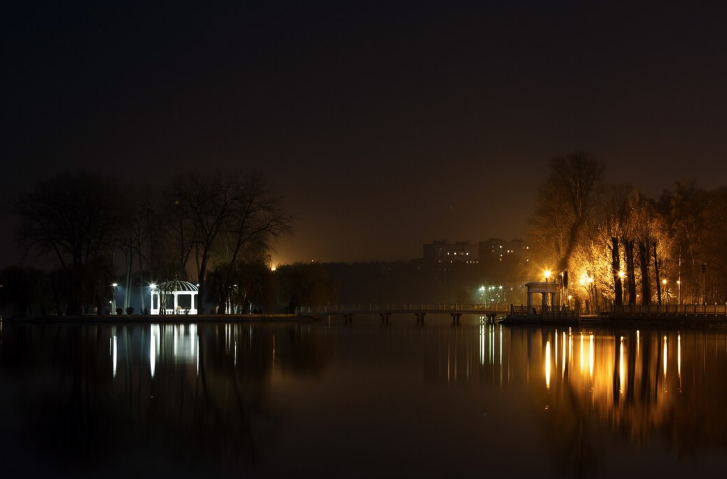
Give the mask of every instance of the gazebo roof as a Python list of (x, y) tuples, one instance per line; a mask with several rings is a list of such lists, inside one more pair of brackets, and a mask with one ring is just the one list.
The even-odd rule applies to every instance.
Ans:
[(162, 283), (158, 286), (160, 291), (165, 293), (178, 292), (197, 292), (199, 287), (195, 285), (186, 281), (177, 280), (173, 280)]

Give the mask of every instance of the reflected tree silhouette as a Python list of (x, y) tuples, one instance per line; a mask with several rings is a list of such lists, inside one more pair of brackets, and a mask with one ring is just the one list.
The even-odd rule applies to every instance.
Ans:
[[(49, 467), (57, 475), (70, 477), (80, 472), (97, 475), (115, 463), (112, 476), (133, 470), (141, 465), (164, 476), (197, 477), (202, 474), (220, 477), (235, 476), (256, 470), (261, 452), (271, 441), (275, 420), (269, 407), (268, 386), (273, 367), (273, 336), (291, 338), (274, 343), (280, 355), (297, 364), (290, 372), (306, 372), (307, 365), (318, 371), (324, 366), (327, 356), (325, 343), (300, 332), (297, 326), (251, 328), (252, 333), (236, 329), (241, 339), (234, 359), (218, 342), (219, 325), (209, 325), (198, 329), (199, 374), (196, 362), (171, 355), (172, 343), (161, 341), (161, 351), (151, 374), (149, 361), (151, 342), (157, 340), (147, 326), (31, 325), (19, 324), (3, 328), (0, 355), (0, 374), (15, 376), (22, 436), (16, 446), (37, 455), (37, 467)], [(115, 369), (109, 350), (112, 336), (117, 336), (118, 363)], [(302, 360), (298, 354), (308, 355), (314, 348), (320, 348), (311, 360)], [(259, 337), (249, 342), (249, 333)], [(161, 328), (161, 335), (171, 333)]]

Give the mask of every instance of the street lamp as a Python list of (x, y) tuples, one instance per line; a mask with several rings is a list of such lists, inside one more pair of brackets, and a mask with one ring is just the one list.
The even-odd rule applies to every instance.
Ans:
[(545, 270), (544, 275), (547, 283), (548, 281), (549, 283), (549, 279), (551, 275), (551, 271), (549, 270)]

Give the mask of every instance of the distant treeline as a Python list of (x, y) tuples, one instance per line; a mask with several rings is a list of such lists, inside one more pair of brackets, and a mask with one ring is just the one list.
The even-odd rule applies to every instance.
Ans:
[[(441, 302), (481, 303), (488, 299), (520, 303), (522, 291), (508, 292), (507, 288), (522, 282), (523, 266), (510, 257), (503, 260), (486, 260), (478, 264), (439, 264), (426, 262), (420, 259), (406, 261), (353, 263), (300, 263), (279, 266), (274, 270), (261, 263), (238, 263), (234, 274), (235, 282), (230, 297), (234, 304), (246, 305), (245, 312), (254, 311), (269, 313), (295, 312), (299, 306), (317, 307), (334, 304), (344, 304)], [(65, 274), (61, 269), (47, 271), (27, 266), (12, 266), (0, 272), (0, 281), (4, 286), (0, 291), (0, 305), (15, 316), (24, 316), (64, 312), (61, 294), (66, 289)], [(145, 270), (142, 275), (135, 276), (129, 289), (117, 287), (116, 298), (120, 308), (120, 313), (139, 314), (149, 302), (148, 282), (140, 282), (147, 274)], [(105, 284), (99, 288), (106, 292), (102, 313), (109, 313), (113, 289)], [(217, 283), (219, 277), (214, 271), (209, 275), (208, 288), (213, 291), (222, 286)], [(481, 286), (505, 286), (505, 291), (495, 291), (496, 296), (482, 292)], [(136, 293), (140, 290), (145, 292), (146, 299), (143, 304)]]

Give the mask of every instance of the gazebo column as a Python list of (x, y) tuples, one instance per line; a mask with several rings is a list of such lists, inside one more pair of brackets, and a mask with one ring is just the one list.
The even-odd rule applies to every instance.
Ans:
[(531, 293), (530, 288), (528, 285), (527, 300), (527, 314), (530, 314), (532, 311), (532, 291)]
[(177, 313), (178, 301), (178, 293), (175, 291), (173, 294), (173, 299), (174, 303), (173, 308), (173, 314), (175, 314)]

